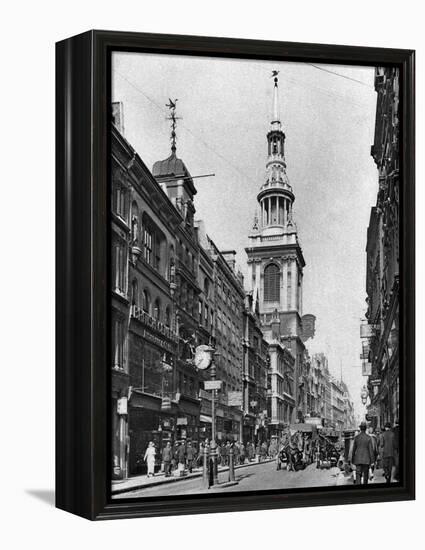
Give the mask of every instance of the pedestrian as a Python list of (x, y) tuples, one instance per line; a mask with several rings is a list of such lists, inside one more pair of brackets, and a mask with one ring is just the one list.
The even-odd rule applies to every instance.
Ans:
[(266, 460), (267, 456), (267, 444), (264, 440), (262, 444), (261, 443), (260, 452), (261, 460)]
[(187, 468), (190, 474), (191, 473), (192, 473), (193, 466), (193, 462), (195, 458), (195, 450), (192, 446), (192, 442), (188, 442), (187, 448), (186, 451)]
[(221, 465), (222, 461), (221, 455), (221, 451), (222, 447), (220, 443), (218, 443), (217, 446), (216, 451), (217, 449), (217, 464), (220, 465)]
[(399, 481), (399, 426), (398, 419), (396, 419), (394, 425), (393, 431), (394, 435), (394, 476), (393, 476), (395, 481)]
[(388, 421), (384, 426), (382, 455), (383, 463), (384, 475), (387, 485), (391, 483), (392, 470), (394, 465), (394, 457), (395, 437), (394, 433), (391, 429), (391, 425)]
[(240, 451), (239, 443), (237, 442), (236, 441), (233, 445), (233, 465), (235, 466), (239, 463)]
[(252, 461), (255, 453), (254, 452), (253, 446), (251, 442), (249, 440), (246, 445), (246, 453), (248, 461), (248, 462)]
[(226, 466), (227, 464), (227, 447), (224, 442), (223, 442), (221, 446), (221, 464), (222, 466)]
[(183, 442), (180, 442), (180, 443), (177, 449), (177, 455), (178, 471), (183, 472), (185, 468), (185, 463), (186, 453), (185, 446)]
[(255, 448), (255, 458), (256, 462), (260, 462), (261, 450), (261, 446), (259, 440)]
[(241, 465), (245, 463), (246, 455), (246, 451), (245, 446), (242, 441), (240, 444), (240, 463)]
[(178, 461), (177, 450), (178, 452), (179, 443), (176, 439), (172, 448), (172, 456), (171, 467), (173, 471), (177, 468)]
[(374, 461), (373, 445), (370, 436), (366, 433), (367, 425), (363, 420), (360, 425), (360, 433), (354, 438), (352, 454), (352, 462), (356, 467), (356, 471), (355, 484), (361, 484), (363, 479), (363, 484), (367, 484), (369, 476), (369, 467)]
[(199, 447), (199, 454), (198, 454), (196, 462), (198, 467), (203, 466), (203, 463), (205, 446), (204, 442), (200, 442)]
[(228, 440), (226, 444), (226, 466), (229, 466), (230, 462), (230, 454), (231, 444), (229, 440)]
[(372, 427), (369, 427), (368, 431), (368, 435), (371, 437), (373, 450), (374, 458), (374, 460), (370, 467), (369, 478), (372, 481), (374, 477), (374, 472), (377, 459), (378, 455), (378, 442)]
[(380, 428), (377, 428), (376, 431), (377, 451), (376, 469), (381, 469), (382, 467), (382, 459), (383, 441), (382, 434)]
[(170, 442), (168, 441), (162, 451), (162, 460), (164, 464), (164, 469), (165, 477), (169, 477), (170, 476), (171, 466), (172, 454), (172, 450)]
[(146, 461), (147, 465), (147, 477), (149, 478), (154, 476), (155, 460), (156, 451), (155, 449), (154, 442), (150, 441), (144, 455), (144, 460)]

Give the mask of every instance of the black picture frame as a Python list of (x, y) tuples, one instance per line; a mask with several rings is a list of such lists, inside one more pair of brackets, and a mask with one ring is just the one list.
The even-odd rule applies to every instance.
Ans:
[[(312, 506), (406, 500), (415, 499), (415, 189), (415, 152), (414, 51), (408, 50), (219, 38), (121, 32), (89, 31), (56, 44), (56, 232), (56, 507), (92, 520)], [(109, 431), (108, 304), (108, 242), (109, 212), (108, 175), (109, 59), (111, 52), (119, 50), (157, 53), (354, 65), (390, 65), (399, 67), (401, 84), (400, 159), (401, 186), (400, 299), (401, 310), (400, 428), (403, 453), (400, 463), (402, 481), (389, 487), (369, 486), (306, 489), (255, 493), (236, 493), (112, 501), (110, 497)]]

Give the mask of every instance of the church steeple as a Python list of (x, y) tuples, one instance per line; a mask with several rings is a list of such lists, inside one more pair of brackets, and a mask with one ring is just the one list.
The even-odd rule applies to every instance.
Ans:
[(268, 154), (266, 166), (266, 181), (262, 186), (257, 198), (261, 208), (261, 215), (260, 217), (262, 229), (279, 227), (283, 228), (284, 232), (293, 231), (294, 227), (292, 217), (292, 206), (295, 198), (286, 172), (285, 149), (285, 134), (282, 129), (279, 108), (279, 100), (278, 71), (273, 71), (272, 75), (274, 84), (273, 91), (272, 119), (270, 125), (270, 129), (267, 135)]

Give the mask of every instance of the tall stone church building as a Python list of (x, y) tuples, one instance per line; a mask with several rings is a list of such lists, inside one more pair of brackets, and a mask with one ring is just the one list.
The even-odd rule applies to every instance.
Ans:
[(307, 410), (308, 384), (306, 374), (308, 357), (304, 342), (314, 331), (314, 316), (308, 315), (303, 318), (303, 270), (306, 264), (298, 238), (297, 229), (293, 215), (293, 207), (295, 195), (286, 173), (285, 144), (285, 136), (280, 119), (278, 100), (278, 76), (274, 76), (273, 101), (273, 113), (269, 131), (267, 135), (267, 151), (266, 176), (257, 196), (258, 208), (252, 229), (249, 235), (249, 246), (245, 249), (248, 257), (248, 274), (247, 281), (259, 306), (262, 332), (270, 345), (269, 404), (269, 416), (276, 435), (284, 427), (291, 423), (302, 421)]

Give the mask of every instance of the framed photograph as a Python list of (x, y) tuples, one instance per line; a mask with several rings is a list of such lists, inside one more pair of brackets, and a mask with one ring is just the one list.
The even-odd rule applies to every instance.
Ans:
[(414, 188), (414, 51), (405, 50), (118, 32), (91, 31), (57, 43), (57, 206), (56, 507), (92, 520), (180, 514), (188, 514), (415, 499)]

